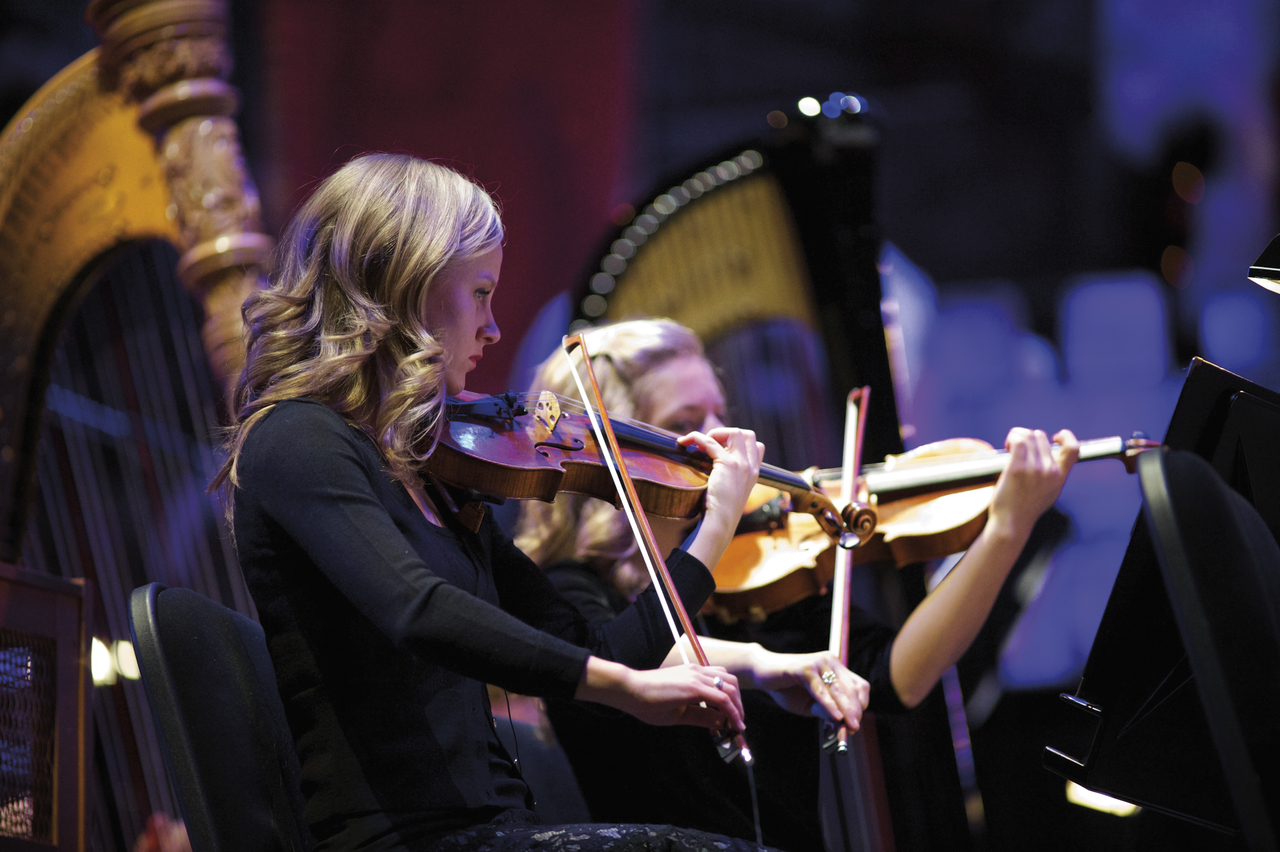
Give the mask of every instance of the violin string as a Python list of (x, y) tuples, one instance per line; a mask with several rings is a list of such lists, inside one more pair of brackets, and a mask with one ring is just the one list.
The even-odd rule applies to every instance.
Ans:
[[(616, 415), (611, 413), (610, 417), (615, 426), (622, 425), (635, 432), (637, 436), (657, 440), (664, 439), (670, 441), (674, 447), (676, 439), (680, 436), (676, 433), (633, 419)], [(567, 397), (563, 397), (557, 394), (556, 397), (562, 411), (566, 411), (571, 414), (586, 415), (588, 410), (580, 403)], [(537, 401), (538, 394), (532, 393), (516, 394), (516, 398), (526, 404)]]
[[(699, 451), (680, 447), (677, 443), (680, 434), (635, 419), (609, 414), (620, 438), (649, 441), (656, 445), (667, 444), (663, 449), (678, 453), (687, 458), (698, 458)], [(793, 472), (767, 464), (761, 464), (761, 483), (807, 490), (808, 485)], [(588, 412), (581, 403), (554, 393), (561, 410), (570, 414), (584, 415)], [(539, 393), (529, 392), (514, 394), (515, 398), (528, 407), (538, 401)], [(709, 456), (702, 459), (709, 462)]]
[[(583, 407), (589, 419), (603, 458), (620, 496), (620, 501), (637, 541), (644, 542), (639, 525), (628, 500), (624, 498), (625, 490), (595, 412), (588, 401), (587, 393), (576, 366), (566, 350), (562, 349), (570, 368), (571, 373), (583, 399)], [(639, 550), (643, 558), (658, 599), (684, 663), (689, 664), (690, 660), (684, 644), (680, 642), (680, 633), (658, 577), (657, 572), (647, 547), (641, 546)]]

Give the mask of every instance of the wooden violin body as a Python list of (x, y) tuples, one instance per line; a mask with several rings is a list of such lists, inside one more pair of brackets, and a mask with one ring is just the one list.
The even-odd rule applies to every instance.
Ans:
[[(465, 486), (487, 499), (536, 499), (551, 503), (559, 491), (585, 494), (619, 505), (619, 499), (586, 415), (562, 409), (556, 395), (543, 392), (531, 404), (513, 394), (478, 399), (451, 405), (445, 432), (427, 464), (429, 471), (447, 484)], [(629, 452), (626, 459), (645, 511), (664, 517), (682, 519), (695, 517), (701, 509), (711, 460), (674, 445), (674, 437), (669, 448)]]
[[(930, 444), (863, 469), (859, 482), (859, 497), (876, 512), (875, 533), (850, 554), (855, 564), (887, 560), (900, 567), (965, 551), (984, 527), (997, 478), (1008, 462), (1007, 454), (980, 440), (960, 438)], [(805, 517), (784, 515), (771, 528), (751, 530), (737, 535), (714, 572), (718, 588), (702, 610), (729, 622), (742, 618), (758, 619), (827, 588), (834, 572), (834, 541)], [(1157, 445), (1151, 441), (1115, 437), (1082, 442), (1080, 460), (1117, 458), (1133, 472), (1138, 454)], [(835, 492), (836, 480), (826, 472), (816, 471), (814, 477), (820, 487)]]

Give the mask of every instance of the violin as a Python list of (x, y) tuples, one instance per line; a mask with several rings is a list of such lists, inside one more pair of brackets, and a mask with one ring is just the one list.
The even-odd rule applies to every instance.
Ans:
[[(428, 459), (426, 470), (444, 483), (461, 488), (473, 499), (499, 503), (507, 499), (536, 499), (551, 503), (560, 491), (589, 495), (621, 506), (621, 500), (606, 465), (583, 405), (544, 390), (536, 394), (517, 394), (449, 400), (446, 407), (447, 422), (437, 446)], [(712, 461), (698, 449), (679, 445), (675, 433), (612, 416), (611, 421), (642, 507), (649, 513), (666, 518), (692, 519), (701, 512)], [(800, 474), (762, 464), (759, 481), (787, 497), (790, 511), (808, 514), (825, 535), (838, 538), (847, 532), (846, 516), (855, 526), (854, 535), (869, 537), (874, 528), (874, 517), (859, 504), (841, 514), (828, 494)]]
[[(996, 480), (1009, 462), (1009, 454), (977, 439), (957, 438), (926, 445), (863, 467), (858, 480), (857, 498), (874, 512), (876, 524), (873, 534), (851, 553), (854, 562), (891, 561), (897, 566), (944, 557), (967, 549), (984, 527)], [(806, 597), (824, 592), (833, 576), (835, 551), (831, 537), (803, 517), (791, 517), (785, 510), (786, 495), (762, 493), (752, 502), (756, 504), (713, 572), (718, 587), (702, 610), (730, 623), (744, 617), (759, 620)], [(1081, 441), (1079, 460), (1119, 459), (1130, 474), (1136, 471), (1136, 455), (1160, 445), (1137, 435), (1129, 439), (1114, 437)], [(834, 492), (840, 471), (811, 469), (806, 476), (820, 489)]]

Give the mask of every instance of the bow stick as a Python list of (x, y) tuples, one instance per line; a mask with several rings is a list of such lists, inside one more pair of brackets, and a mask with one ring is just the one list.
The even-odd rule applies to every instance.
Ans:
[[(825, 846), (831, 852), (877, 852), (893, 844), (884, 842), (889, 825), (882, 826), (877, 810), (865, 735), (858, 737), (844, 724), (827, 721), (823, 725), (820, 759), (820, 821)], [(865, 386), (850, 392), (847, 399), (840, 496), (843, 505), (849, 505), (857, 495), (858, 483), (870, 388)], [(848, 667), (848, 616), (851, 599), (852, 559), (849, 547), (841, 545), (835, 552), (835, 572), (833, 576), (829, 651)]]
[[(622, 498), (621, 503), (640, 545), (641, 552), (654, 584), (660, 589), (658, 596), (683, 660), (688, 663), (672, 613), (677, 618), (700, 665), (708, 666), (709, 662), (660, 552), (646, 514), (641, 509), (641, 504), (608, 415), (583, 336), (579, 334), (566, 337), (561, 345), (580, 393), (604, 460)], [(740, 731), (717, 745), (727, 762), (740, 753), (747, 767), (754, 763), (751, 751)], [(576, 348), (580, 349), (585, 370), (591, 386), (591, 396), (596, 404), (594, 410), (570, 353)]]

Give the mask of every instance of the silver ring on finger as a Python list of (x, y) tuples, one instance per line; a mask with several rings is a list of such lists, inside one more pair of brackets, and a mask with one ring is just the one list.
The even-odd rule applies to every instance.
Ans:
[(829, 686), (835, 682), (836, 676), (834, 672), (828, 669), (822, 672), (821, 679), (823, 683)]
[(718, 690), (722, 689), (723, 684), (723, 680), (720, 676), (716, 676), (713, 680), (714, 687)]

